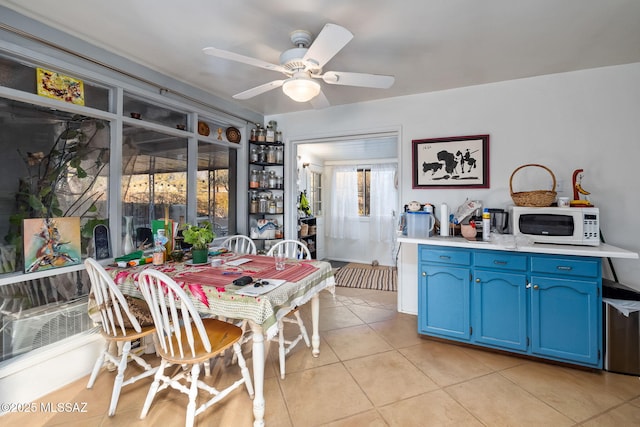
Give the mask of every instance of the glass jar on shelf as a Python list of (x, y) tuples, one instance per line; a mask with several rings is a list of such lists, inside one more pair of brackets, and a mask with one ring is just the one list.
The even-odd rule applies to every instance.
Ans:
[(267, 188), (268, 186), (268, 171), (264, 170), (261, 170), (259, 176), (259, 187), (262, 188)]
[(276, 173), (274, 170), (270, 170), (272, 171), (269, 171), (268, 183), (268, 187), (271, 188), (276, 188), (277, 186), (277, 182)]
[(265, 137), (266, 142), (270, 142), (271, 143), (275, 142), (275, 130), (273, 127), (272, 122), (268, 122), (270, 123), (267, 125)]
[(284, 187), (284, 178), (281, 176), (277, 176), (276, 179), (276, 188), (279, 189), (283, 189)]
[(257, 191), (251, 191), (250, 200), (250, 213), (255, 214), (259, 212), (259, 205)]
[(256, 141), (257, 139), (257, 130), (256, 128), (252, 128), (250, 134), (250, 141)]
[(260, 142), (266, 142), (266, 131), (264, 128), (260, 127), (257, 130), (257, 141)]
[(276, 212), (276, 201), (272, 199), (273, 200), (269, 200), (268, 209), (268, 213), (271, 214), (275, 214)]
[(266, 162), (266, 148), (264, 145), (260, 145), (257, 150), (258, 160), (258, 162), (262, 163)]
[(275, 134), (275, 142), (281, 144), (283, 143), (282, 134), (282, 132), (280, 131), (276, 131)]
[(268, 163), (276, 164), (276, 147), (274, 146), (270, 146), (267, 148), (266, 161)]
[(284, 208), (283, 197), (281, 196), (276, 196), (275, 202), (276, 204), (276, 209), (275, 213), (277, 214), (281, 214), (284, 212)]
[(259, 159), (258, 154), (258, 150), (256, 147), (252, 147), (250, 153), (250, 162), (254, 163), (258, 162)]
[(269, 198), (270, 194), (266, 192), (260, 192), (258, 196), (258, 201), (259, 205), (258, 210), (259, 213), (268, 213), (269, 205)]
[(260, 187), (259, 178), (259, 171), (254, 169), (250, 171), (249, 187), (252, 188), (258, 188)]
[(275, 163), (279, 164), (283, 164), (284, 162), (284, 151), (282, 146), (278, 146), (274, 148), (276, 149), (275, 156)]

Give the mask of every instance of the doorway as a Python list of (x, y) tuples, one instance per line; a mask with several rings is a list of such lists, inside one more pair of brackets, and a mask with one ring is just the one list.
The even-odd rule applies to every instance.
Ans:
[[(399, 166), (398, 131), (372, 134), (299, 141), (292, 141), (296, 146), (296, 178), (297, 203), (303, 193), (312, 207), (311, 214), (315, 220), (316, 230), (315, 246), (318, 259), (327, 259), (344, 262), (370, 263), (377, 260), (381, 265), (395, 265), (396, 242), (373, 242), (368, 238), (369, 218), (363, 214), (356, 225), (363, 230), (357, 239), (337, 239), (326, 235), (331, 213), (331, 178), (333, 167), (350, 164), (359, 167), (369, 167), (373, 164), (392, 163)], [(304, 221), (299, 220), (306, 215), (298, 210), (297, 217), (290, 222), (299, 225)], [(307, 196), (318, 195), (321, 200), (308, 200)], [(399, 201), (395, 199), (393, 208), (397, 212)], [(313, 187), (319, 182), (321, 188)], [(300, 239), (300, 226), (297, 231)]]

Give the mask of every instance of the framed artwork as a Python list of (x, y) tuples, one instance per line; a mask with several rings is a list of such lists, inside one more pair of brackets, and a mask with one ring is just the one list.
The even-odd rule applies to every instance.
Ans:
[(428, 139), (412, 140), (412, 179), (414, 189), (455, 188), (489, 188), (489, 135), (473, 135)]
[(84, 105), (84, 90), (83, 81), (76, 79), (54, 72), (37, 67), (37, 93), (38, 95), (63, 101), (79, 105)]
[(46, 218), (24, 219), (23, 224), (24, 264), (26, 273), (79, 264), (81, 260), (81, 242), (80, 217), (61, 217), (44, 219)]

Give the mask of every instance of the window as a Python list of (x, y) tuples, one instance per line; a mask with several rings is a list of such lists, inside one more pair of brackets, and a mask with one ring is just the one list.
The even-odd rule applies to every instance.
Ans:
[(317, 216), (322, 214), (322, 199), (321, 195), (322, 183), (322, 176), (320, 173), (311, 171), (309, 177), (310, 190), (309, 195), (309, 201), (311, 208), (313, 214)]
[[(133, 230), (138, 238), (134, 242), (134, 246), (138, 247), (149, 236), (137, 231), (142, 228), (152, 228), (152, 221), (168, 217), (178, 222), (181, 217), (186, 217), (187, 153), (187, 139), (172, 136), (138, 127), (126, 125), (124, 129), (121, 190), (123, 205), (123, 216), (133, 216)], [(148, 240), (145, 245), (153, 245)]]
[(357, 171), (358, 193), (358, 208), (360, 216), (369, 216), (370, 212), (370, 190), (371, 168), (358, 168)]
[[(35, 69), (41, 66), (0, 54), (0, 146), (3, 154), (0, 164), (4, 179), (0, 181), (0, 235), (6, 244), (0, 245), (0, 275), (2, 279), (0, 303), (3, 308), (0, 335), (0, 367), (9, 359), (93, 328), (87, 313), (88, 278), (85, 271), (75, 266), (70, 271), (21, 276), (15, 272), (23, 271), (22, 222), (23, 218), (74, 216), (81, 218), (82, 257), (93, 256), (91, 239), (95, 225), (106, 222), (112, 230), (122, 221), (123, 237), (129, 224), (134, 237), (145, 237), (154, 220), (168, 217), (177, 222), (196, 213), (198, 221), (209, 220), (218, 236), (236, 233), (237, 148), (193, 129), (198, 120), (205, 120), (198, 111), (177, 101), (159, 101), (155, 95), (123, 94), (122, 105), (117, 105), (113, 87), (72, 73), (62, 73), (84, 82), (84, 106), (43, 97), (35, 99), (36, 88)], [(122, 146), (121, 164), (109, 165), (113, 143)], [(121, 200), (114, 203), (109, 198), (111, 185), (120, 186)], [(110, 242), (112, 256), (121, 255), (123, 239)], [(219, 120), (208, 120), (208, 125), (221, 131), (230, 124)], [(126, 220), (109, 216), (119, 203)], [(187, 200), (188, 189), (195, 189), (197, 200)], [(196, 149), (196, 164), (187, 163), (192, 154), (190, 148)], [(9, 97), (4, 97), (5, 87), (13, 90)], [(115, 117), (115, 111), (122, 111), (122, 117)], [(122, 132), (113, 133), (122, 125)], [(134, 241), (137, 247), (142, 241)]]
[(230, 234), (235, 234), (236, 226), (236, 204), (237, 151), (228, 148), (205, 142), (200, 142), (198, 148), (197, 197), (197, 213), (198, 221), (209, 221), (212, 225), (217, 237), (226, 236)]

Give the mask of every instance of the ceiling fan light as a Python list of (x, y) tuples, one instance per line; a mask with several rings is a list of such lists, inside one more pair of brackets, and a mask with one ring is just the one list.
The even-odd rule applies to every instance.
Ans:
[(293, 78), (286, 81), (283, 85), (283, 92), (292, 99), (297, 102), (308, 102), (319, 94), (321, 89), (320, 84), (310, 79), (304, 78)]

